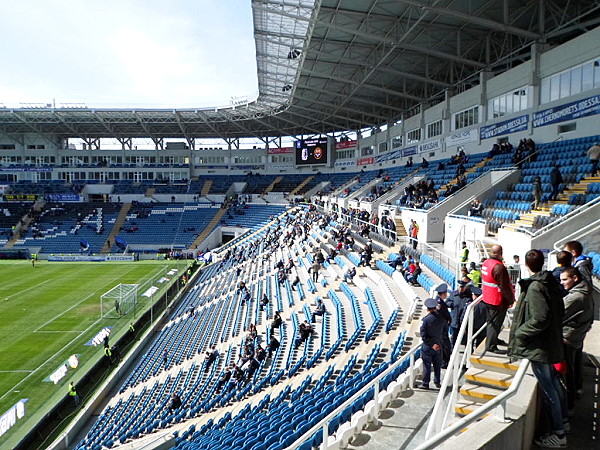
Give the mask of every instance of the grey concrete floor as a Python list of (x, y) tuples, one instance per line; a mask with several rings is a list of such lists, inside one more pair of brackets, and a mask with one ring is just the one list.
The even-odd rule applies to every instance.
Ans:
[(369, 424), (348, 446), (349, 449), (371, 450), (382, 450), (391, 449), (402, 450), (415, 448), (424, 441), (427, 422), (439, 391), (434, 389), (428, 391), (416, 389), (402, 392), (399, 397), (392, 401), (388, 407), (380, 412), (378, 425)]

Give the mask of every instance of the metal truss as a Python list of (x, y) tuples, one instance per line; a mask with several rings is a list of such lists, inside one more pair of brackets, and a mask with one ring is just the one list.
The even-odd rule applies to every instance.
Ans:
[(0, 133), (10, 137), (31, 133), (45, 135), (54, 142), (64, 137), (78, 137), (94, 143), (99, 138), (117, 138), (126, 149), (130, 147), (132, 138), (150, 137), (158, 148), (162, 148), (165, 138), (183, 138), (192, 148), (197, 138), (220, 138), (229, 143), (244, 137), (258, 137), (267, 143), (277, 136), (328, 133), (374, 127), (406, 117), (418, 106), (432, 104), (444, 98), (446, 91), (459, 92), (479, 83), (479, 72), (500, 73), (528, 59), (533, 44), (558, 45), (600, 25), (600, 3), (596, 0), (541, 0), (525, 2), (518, 0), (344, 0), (252, 0), (259, 92), (256, 101), (224, 108), (134, 110), (128, 109), (46, 108), (12, 109), (0, 108)]

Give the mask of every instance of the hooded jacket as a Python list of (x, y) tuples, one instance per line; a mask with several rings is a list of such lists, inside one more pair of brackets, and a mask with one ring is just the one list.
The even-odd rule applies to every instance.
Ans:
[(565, 310), (563, 325), (563, 338), (568, 341), (570, 346), (576, 348), (581, 348), (586, 335), (592, 323), (594, 314), (593, 301), (591, 297), (591, 289), (589, 284), (583, 279), (569, 290), (567, 295), (563, 298)]
[(583, 278), (587, 283), (591, 285), (593, 281), (592, 280), (593, 265), (592, 260), (588, 257), (584, 255), (580, 255), (575, 261), (574, 265), (580, 272)]
[(558, 284), (550, 271), (542, 271), (535, 274), (530, 278), (519, 281), (521, 288), (521, 294), (517, 304), (511, 329), (508, 353), (512, 358), (526, 358), (532, 361), (541, 363), (552, 364), (562, 361), (564, 357), (562, 330), (562, 324), (564, 313), (564, 307)]

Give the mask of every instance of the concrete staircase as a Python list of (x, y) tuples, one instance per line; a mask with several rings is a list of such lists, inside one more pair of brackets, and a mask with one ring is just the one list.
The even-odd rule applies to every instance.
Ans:
[[(467, 174), (473, 173), (479, 168), (485, 166), (488, 162), (492, 160), (492, 158), (486, 158), (481, 161), (465, 171), (464, 176), (469, 175)], [(446, 186), (449, 184), (456, 184), (458, 178), (456, 177), (449, 182), (445, 185), (440, 187), (436, 192), (438, 196), (445, 192), (446, 190)]]
[(529, 213), (523, 214), (514, 223), (514, 225), (526, 228), (532, 227), (537, 216), (550, 216), (552, 208), (555, 204), (567, 204), (570, 196), (573, 194), (584, 194), (587, 190), (589, 184), (600, 182), (600, 177), (588, 177), (573, 185), (567, 187), (563, 193), (559, 194), (556, 201), (549, 201), (539, 206), (538, 209), (533, 210)]
[(208, 195), (212, 186), (213, 182), (213, 180), (211, 179), (209, 179), (205, 181), (201, 189), (200, 195), (203, 196), (204, 196)]
[(456, 402), (455, 411), (460, 418), (472, 412), (483, 404), (493, 399), (507, 389), (508, 389), (519, 366), (517, 362), (510, 362), (508, 357), (491, 353), (481, 356), (481, 351), (477, 351), (470, 359), (472, 366), (464, 375), (465, 382), (459, 391), (461, 399)]
[(21, 220), (21, 226), (15, 229), (15, 232), (5, 245), (5, 248), (10, 248), (14, 247), (14, 246), (20, 237), (21, 233), (19, 232), (22, 230), (27, 230), (32, 220), (33, 219), (26, 214)]
[(215, 215), (209, 223), (193, 242), (190, 248), (195, 249), (206, 239), (213, 230), (220, 222), (223, 216), (228, 210), (222, 207)]
[[(21, 218), (20, 225), (16, 226), (14, 235), (8, 241), (5, 245), (5, 248), (12, 248), (17, 242), (21, 235), (21, 230), (27, 230), (33, 218), (26, 214)], [(40, 212), (43, 208), (46, 203), (44, 200), (39, 200), (34, 203), (33, 208), (34, 212)]]
[(153, 187), (151, 187), (146, 190), (145, 197), (153, 197), (153, 196), (155, 192), (155, 188)]
[[(119, 233), (121, 227), (125, 221), (127, 215), (131, 209), (132, 203), (128, 202), (127, 203), (123, 203), (122, 207), (116, 220), (107, 239), (103, 245), (101, 252), (103, 254), (109, 253), (115, 238)], [(154, 190), (152, 187), (148, 190)], [(148, 194), (146, 192), (146, 197)]]
[(268, 186), (265, 189), (261, 194), (261, 196), (263, 196), (269, 193), (273, 190), (275, 186), (283, 180), (283, 176), (277, 176), (274, 181)]
[(396, 230), (397, 236), (408, 236), (408, 234), (400, 217), (395, 217), (394, 221), (396, 225)]
[(294, 189), (288, 194), (288, 196), (292, 196), (297, 194), (300, 190), (304, 188), (304, 186), (310, 182), (314, 177), (315, 176), (311, 175), (304, 180)]

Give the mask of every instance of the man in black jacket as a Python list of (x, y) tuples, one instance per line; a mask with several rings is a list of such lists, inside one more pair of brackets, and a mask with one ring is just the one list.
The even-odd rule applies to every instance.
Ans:
[(438, 312), (438, 302), (432, 298), (425, 299), (424, 305), (428, 310), (428, 315), (423, 318), (420, 330), (420, 334), (423, 341), (421, 352), (421, 357), (423, 361), (423, 378), (421, 388), (428, 389), (431, 376), (431, 368), (433, 364), (434, 378), (434, 383), (439, 389), (441, 381), (442, 351), (442, 337), (446, 321), (442, 318)]
[(541, 251), (533, 249), (526, 253), (525, 262), (533, 275), (519, 282), (522, 292), (515, 311), (513, 322), (510, 332), (509, 355), (517, 359), (526, 358), (530, 360), (533, 372), (541, 389), (548, 408), (546, 410), (549, 414), (552, 431), (534, 441), (539, 448), (566, 448), (566, 432), (571, 428), (568, 420), (564, 389), (553, 366), (564, 359), (562, 328), (564, 306), (558, 283), (549, 271), (543, 271), (544, 256)]
[(550, 173), (550, 183), (552, 187), (552, 191), (550, 199), (556, 201), (559, 191), (560, 184), (563, 183), (563, 179), (559, 169), (556, 164), (552, 169)]

